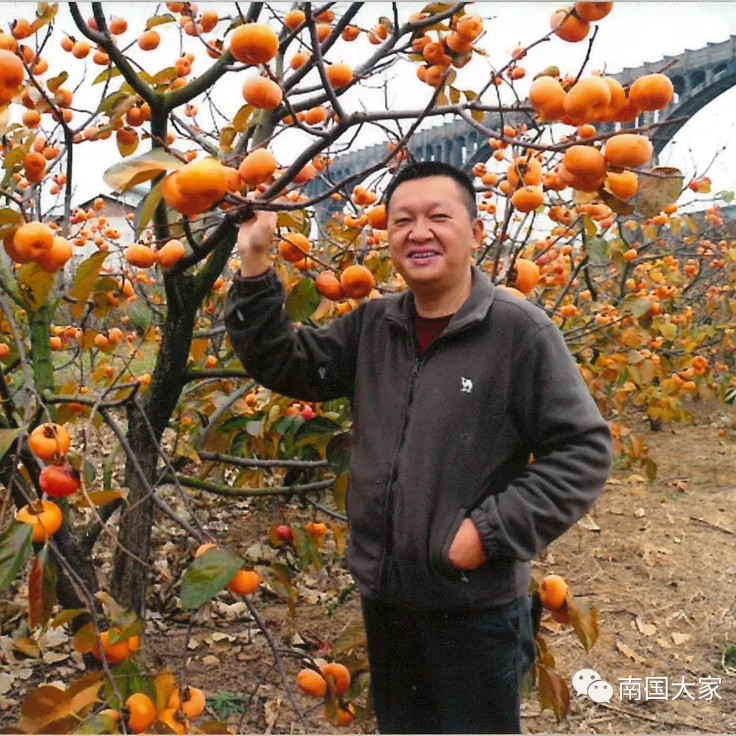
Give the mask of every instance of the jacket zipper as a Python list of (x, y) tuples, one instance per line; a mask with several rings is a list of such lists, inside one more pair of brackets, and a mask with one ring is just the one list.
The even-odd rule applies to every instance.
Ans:
[(409, 418), (409, 413), (412, 402), (416, 382), (424, 360), (415, 356), (409, 387), (399, 444), (395, 453), (389, 478), (388, 490), (384, 512), (384, 536), (385, 542), (379, 584), (379, 590), (383, 591), (387, 589), (390, 562), (393, 551), (393, 536), (392, 532), (394, 504), (394, 489), (397, 461), (402, 446)]
[[(403, 444), (416, 383), (420, 372), (430, 353), (439, 341), (448, 336), (447, 331), (436, 338), (427, 348), (421, 357), (415, 356), (403, 421), (399, 444), (394, 455), (389, 480), (386, 503), (384, 510), (384, 535), (385, 543), (380, 570), (379, 591), (385, 592), (387, 588), (391, 556), (393, 552), (393, 536), (392, 532), (394, 505), (394, 486), (397, 460)], [(469, 582), (464, 571), (458, 571), (463, 582)], [(465, 325), (460, 329), (448, 334), (455, 334), (466, 329), (469, 325)]]

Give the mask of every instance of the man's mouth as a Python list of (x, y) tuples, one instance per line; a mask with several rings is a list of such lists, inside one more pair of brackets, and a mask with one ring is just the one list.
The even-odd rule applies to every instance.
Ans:
[(419, 251), (414, 251), (409, 254), (409, 259), (414, 260), (423, 260), (428, 259), (433, 257), (437, 257), (441, 255), (439, 251), (433, 250), (423, 250)]

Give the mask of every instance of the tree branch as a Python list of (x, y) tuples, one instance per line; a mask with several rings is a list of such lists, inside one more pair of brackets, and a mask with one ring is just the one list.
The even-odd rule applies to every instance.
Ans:
[(95, 31), (90, 28), (80, 13), (77, 2), (69, 2), (69, 8), (76, 26), (81, 33), (105, 50), (112, 62), (132, 88), (152, 107), (160, 96), (145, 82), (139, 76), (120, 49), (116, 46), (107, 30), (107, 26), (102, 6), (99, 2), (92, 3), (93, 14), (99, 30)]
[[(301, 494), (331, 488), (334, 484), (334, 479), (287, 487), (280, 486), (274, 487), (246, 488), (238, 489), (228, 485), (217, 484), (197, 478), (189, 476), (178, 475), (178, 481), (184, 486), (194, 488), (223, 496), (241, 498)], [(174, 482), (170, 474), (165, 474), (162, 482)]]

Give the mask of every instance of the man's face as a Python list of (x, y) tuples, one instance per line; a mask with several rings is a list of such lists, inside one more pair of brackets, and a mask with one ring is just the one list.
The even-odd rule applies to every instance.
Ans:
[(466, 276), (473, 243), (480, 243), (483, 231), (482, 220), (470, 218), (461, 187), (451, 178), (446, 176), (434, 176), (404, 182), (397, 187), (391, 199), (388, 216), (388, 242), (393, 263), (410, 288), (434, 285), (440, 288), (451, 288)]

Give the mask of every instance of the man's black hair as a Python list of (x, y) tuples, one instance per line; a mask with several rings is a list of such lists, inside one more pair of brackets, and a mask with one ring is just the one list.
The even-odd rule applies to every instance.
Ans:
[(397, 187), (406, 181), (438, 176), (445, 176), (453, 179), (461, 189), (464, 201), (471, 220), (474, 220), (477, 216), (476, 195), (471, 178), (466, 172), (449, 164), (438, 161), (422, 161), (404, 165), (393, 177), (385, 190), (384, 199), (386, 209), (388, 213), (391, 199)]

